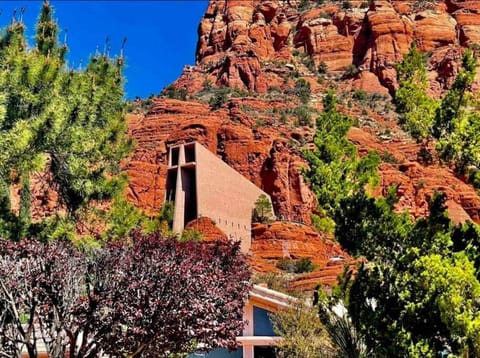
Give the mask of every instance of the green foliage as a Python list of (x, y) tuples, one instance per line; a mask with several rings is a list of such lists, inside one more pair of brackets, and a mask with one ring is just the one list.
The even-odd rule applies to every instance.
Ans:
[(172, 228), (174, 216), (174, 202), (170, 201), (165, 201), (160, 210), (159, 219), (161, 222), (165, 221), (170, 229)]
[[(104, 55), (93, 56), (85, 70), (75, 70), (68, 68), (64, 61), (65, 47), (59, 45), (57, 39), (58, 27), (52, 17), (53, 11), (48, 2), (44, 2), (37, 26), (35, 48), (28, 48), (23, 24), (15, 21), (0, 34), (0, 179), (7, 187), (17, 180), (21, 185), (21, 209), (18, 218), (3, 210), (0, 219), (0, 227), (7, 228), (9, 232), (4, 232), (6, 237), (15, 238), (26, 236), (32, 228), (30, 222), (30, 177), (33, 172), (49, 172), (60, 202), (66, 210), (66, 221), (85, 219), (86, 209), (95, 201), (109, 200), (122, 190), (122, 181), (118, 176), (120, 160), (128, 154), (132, 145), (126, 135), (126, 123), (123, 117), (124, 108), (123, 91), (123, 58), (111, 59)], [(46, 219), (44, 223), (52, 223), (56, 221)], [(5, 194), (2, 200), (11, 200)], [(35, 229), (42, 227), (40, 222)]]
[(213, 86), (212, 82), (209, 78), (205, 78), (204, 82), (203, 83), (203, 88), (206, 92), (207, 91), (211, 90)]
[(358, 67), (353, 64), (347, 66), (343, 75), (344, 78), (352, 78), (356, 76), (359, 72), (359, 71)]
[(326, 63), (322, 61), (321, 61), (318, 66), (318, 73), (321, 74), (326, 74), (328, 71), (328, 67)]
[(297, 260), (293, 259), (286, 258), (282, 258), (277, 261), (276, 267), (286, 272), (299, 274), (314, 271), (315, 267), (310, 258), (302, 258)]
[(26, 236), (31, 223), (31, 201), (30, 182), (30, 178), (28, 174), (22, 177), (21, 180), (20, 200), (19, 217), (18, 223), (19, 225), (19, 230), (15, 233), (19, 236), (13, 238), (18, 240)]
[(472, 164), (478, 167), (480, 163), (480, 115), (476, 112), (471, 110), (472, 100), (472, 95), (469, 91), (476, 75), (477, 61), (470, 50), (466, 50), (461, 64), (463, 68), (456, 78), (451, 88), (443, 99), (440, 106), (436, 112), (434, 126), (432, 130), (432, 134), (438, 141), (437, 147), (443, 160), (456, 162), (458, 171), (463, 172), (468, 165)]
[(352, 98), (353, 98), (360, 101), (367, 101), (369, 98), (369, 96), (367, 92), (363, 90), (355, 90), (352, 96)]
[(311, 214), (312, 225), (318, 233), (326, 233), (333, 234), (335, 230), (335, 223), (332, 218), (331, 218), (327, 216), (320, 216), (315, 214)]
[(42, 7), (39, 19), (37, 25), (36, 38), (35, 36), (37, 50), (44, 56), (54, 56), (62, 58), (67, 50), (65, 46), (59, 46), (57, 40), (58, 32), (58, 28), (57, 24), (53, 19), (54, 12), (52, 7), (48, 3), (44, 3), (44, 6)]
[(296, 95), (300, 99), (301, 103), (306, 105), (310, 102), (311, 96), (311, 90), (310, 83), (304, 79), (302, 78), (301, 78), (296, 81), (295, 87), (292, 92), (292, 94)]
[(342, 2), (342, 9), (351, 9), (352, 7), (352, 3), (351, 5), (350, 1), (346, 0)]
[(173, 85), (169, 85), (171, 86), (166, 87), (164, 91), (164, 95), (169, 98), (172, 99), (176, 99), (184, 101), (186, 101), (187, 97), (187, 92), (186, 88), (178, 89)]
[(301, 301), (291, 302), (291, 306), (275, 313), (270, 316), (272, 321), (275, 333), (284, 338), (278, 347), (277, 357), (282, 358), (295, 358), (299, 357), (306, 358), (329, 357), (334, 357), (328, 336), (318, 317), (316, 309), (306, 304)]
[(209, 101), (209, 104), (212, 110), (216, 110), (219, 109), (227, 102), (229, 93), (229, 89), (227, 88), (218, 88), (220, 89), (216, 89), (213, 95)]
[(468, 175), (468, 180), (476, 189), (480, 189), (480, 169), (472, 168), (470, 169), (469, 169), (467, 173)]
[(180, 242), (195, 241), (201, 241), (203, 238), (202, 234), (198, 231), (194, 229), (188, 229), (183, 231), (179, 239)]
[(293, 112), (293, 113), (297, 118), (297, 124), (300, 126), (311, 126), (312, 124), (312, 111), (310, 107), (306, 105), (303, 105), (296, 107)]
[(438, 103), (427, 95), (428, 83), (426, 69), (426, 57), (418, 51), (413, 44), (408, 53), (404, 57), (404, 61), (396, 66), (399, 84), (399, 88), (395, 94), (396, 111), (401, 114), (400, 120), (403, 127), (413, 136), (418, 139), (428, 139), (432, 128), (434, 118)]
[(451, 88), (443, 100), (436, 114), (435, 121), (435, 125), (433, 129), (433, 135), (438, 139), (447, 137), (454, 131), (456, 123), (464, 114), (464, 108), (468, 103), (470, 97), (468, 93), (468, 89), (474, 80), (477, 63), (470, 50), (467, 50), (464, 55), (462, 63), (463, 68), (456, 78)]
[(274, 273), (270, 272), (272, 273), (267, 273), (255, 276), (253, 280), (254, 283), (262, 284), (266, 284), (268, 288), (276, 291), (285, 293), (290, 294), (288, 278), (286, 274), (282, 273)]
[(147, 228), (149, 223), (147, 218), (135, 207), (130, 203), (126, 201), (122, 194), (120, 193), (116, 195), (111, 208), (105, 215), (105, 221), (109, 224), (104, 233), (104, 238), (115, 239), (121, 239), (127, 237), (134, 228), (143, 227), (145, 232), (152, 232), (155, 228)]
[(347, 138), (347, 134), (352, 124), (351, 119), (338, 112), (336, 108), (336, 98), (333, 92), (328, 92), (323, 100), (324, 110), (316, 122), (316, 132), (314, 140), (315, 147), (314, 151), (305, 151), (304, 156), (309, 164), (309, 168), (304, 171), (304, 175), (317, 197), (320, 206), (328, 216), (332, 216), (341, 199), (346, 197), (357, 191), (362, 190), (368, 185), (372, 187), (378, 183), (377, 167), (380, 161), (378, 154), (374, 152), (370, 152), (362, 158), (359, 158), (355, 147)]
[(295, 262), (295, 273), (304, 273), (313, 271), (315, 269), (315, 265), (312, 262), (310, 258), (301, 258)]
[(259, 222), (266, 223), (272, 220), (273, 219), (272, 214), (272, 210), (273, 210), (271, 201), (270, 200), (265, 194), (261, 194), (255, 202), (255, 206), (253, 212), (253, 221)]
[(310, 56), (306, 56), (302, 59), (302, 63), (311, 71), (309, 72), (315, 73), (316, 71), (314, 59)]
[(324, 325), (335, 348), (337, 353), (334, 357), (357, 358), (366, 358), (371, 356), (368, 352), (361, 335), (359, 334), (348, 316), (338, 316), (333, 310), (325, 308), (320, 308), (320, 314), (321, 320)]
[(392, 251), (395, 252), (403, 248), (409, 232), (411, 228), (411, 224), (406, 216), (399, 216), (392, 211), (391, 203), (386, 199), (381, 199), (377, 200), (370, 198), (363, 192), (358, 192), (351, 196), (346, 197), (341, 200), (337, 209), (334, 214), (335, 228), (335, 236), (341, 245), (351, 253), (356, 256), (361, 255), (372, 261), (374, 259), (388, 262), (393, 259), (390, 255)]
[(299, 10), (302, 11), (309, 9), (311, 7), (310, 0), (301, 0), (300, 4), (299, 5)]
[(392, 189), (386, 199), (374, 200), (360, 194), (344, 200), (337, 214), (336, 233), (340, 242), (353, 254), (367, 257), (370, 263), (361, 265), (355, 278), (350, 274), (348, 281), (342, 284), (342, 291), (346, 293), (348, 310), (356, 327), (365, 338), (367, 346), (381, 357), (417, 357), (436, 356), (437, 352), (448, 351), (454, 354), (463, 354), (468, 351), (473, 356), (477, 356), (480, 312), (478, 272), (480, 240), (478, 229), (472, 224), (454, 228), (447, 215), (444, 195), (437, 194), (431, 199), (429, 216), (412, 223), (404, 216), (397, 216), (392, 209), (395, 202)]

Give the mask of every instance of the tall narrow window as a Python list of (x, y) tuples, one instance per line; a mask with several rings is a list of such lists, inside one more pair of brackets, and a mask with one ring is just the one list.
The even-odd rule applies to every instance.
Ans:
[(177, 147), (171, 149), (171, 166), (177, 166), (179, 162), (179, 148)]

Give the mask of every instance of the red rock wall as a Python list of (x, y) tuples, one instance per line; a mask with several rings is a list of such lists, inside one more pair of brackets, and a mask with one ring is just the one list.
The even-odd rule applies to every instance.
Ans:
[[(292, 68), (306, 75), (314, 93), (320, 94), (324, 89), (301, 63), (302, 56), (293, 55), (295, 50), (309, 54), (317, 64), (324, 61), (330, 70), (341, 70), (354, 63), (361, 70), (357, 76), (340, 84), (384, 94), (397, 88), (395, 64), (401, 60), (414, 40), (420, 49), (432, 53), (428, 64), (431, 95), (438, 95), (450, 85), (458, 72), (464, 45), (476, 43), (480, 29), (478, 2), (446, 0), (437, 2), (433, 8), (419, 8), (417, 1), (371, 1), (369, 9), (359, 9), (360, 2), (353, 1), (354, 9), (341, 11), (336, 5), (314, 6), (311, 10), (300, 11), (296, 1), (264, 0), (211, 0), (200, 24), (196, 66), (188, 67), (174, 85), (185, 88), (192, 94), (202, 90), (206, 79), (216, 85), (224, 85), (248, 90), (254, 93), (263, 93), (273, 85), (285, 90), (293, 87), (293, 81), (287, 79)], [(271, 195), (276, 213), (281, 218), (310, 222), (310, 213), (315, 210), (315, 198), (303, 181), (300, 168), (305, 165), (298, 150), (292, 147), (291, 141), (311, 142), (314, 132), (307, 128), (294, 128), (290, 125), (279, 125), (270, 109), (294, 108), (297, 104), (295, 98), (284, 102), (263, 98), (233, 98), (219, 110), (212, 112), (206, 104), (159, 99), (145, 117), (130, 120), (130, 133), (139, 145), (126, 167), (131, 181), (128, 195), (131, 201), (153, 213), (157, 211), (164, 198), (166, 145), (183, 141), (197, 140), (247, 178)], [(410, 143), (405, 143), (413, 153), (408, 160), (407, 167), (416, 169), (402, 170), (382, 165), (383, 190), (396, 181), (402, 182), (403, 207), (415, 216), (424, 215), (429, 197), (434, 190), (453, 187), (449, 196), (457, 205), (457, 217), (479, 219), (477, 197), (473, 189), (459, 180), (447, 169), (443, 168), (438, 181), (430, 185), (430, 169), (415, 162), (419, 147)], [(396, 155), (399, 144), (379, 141), (361, 129), (350, 136), (362, 150), (377, 148)], [(465, 187), (465, 195), (456, 194), (455, 187)], [(259, 118), (266, 123), (262, 126), (254, 125)], [(247, 113), (246, 107), (257, 113), (256, 117)]]
[[(369, 76), (363, 73), (373, 73), (381, 84), (391, 92), (397, 88), (395, 64), (401, 61), (413, 41), (422, 51), (431, 52), (435, 58), (437, 52), (443, 53), (448, 49), (457, 50), (480, 42), (480, 8), (477, 1), (446, 0), (424, 4), (423, 8), (418, 1), (372, 1), (368, 9), (360, 8), (361, 2), (352, 1), (353, 9), (345, 10), (331, 4), (320, 6), (312, 1), (312, 9), (304, 11), (298, 8), (299, 1), (265, 0), (247, 1), (211, 0), (199, 28), (199, 39), (197, 47), (197, 66), (188, 69), (175, 84), (179, 87), (185, 87), (191, 92), (200, 91), (206, 78), (219, 86), (235, 87), (259, 93), (265, 93), (270, 85), (278, 85), (281, 80), (264, 69), (266, 63), (290, 63), (297, 66), (299, 61), (292, 55), (296, 50), (310, 55), (315, 61), (316, 67), (321, 62), (325, 63), (330, 71), (342, 71), (353, 64), (361, 70), (357, 78)], [(431, 61), (429, 65), (434, 93), (438, 94), (444, 90), (456, 73), (445, 71), (445, 66), (437, 61)]]
[(252, 182), (265, 191), (271, 196), (276, 215), (281, 218), (310, 223), (310, 214), (317, 207), (314, 195), (310, 192), (303, 180), (300, 168), (306, 165), (298, 153), (289, 145), (288, 139), (293, 134), (289, 126), (280, 127), (266, 126), (255, 128), (252, 119), (240, 109), (246, 106), (251, 109), (266, 110), (270, 107), (282, 107), (286, 104), (250, 98), (244, 99), (233, 99), (228, 103), (229, 110), (223, 109), (212, 112), (208, 105), (195, 102), (184, 102), (176, 100), (158, 99), (148, 114), (140, 119), (131, 117), (129, 131), (131, 136), (137, 143), (136, 149), (124, 166), (131, 181), (127, 194), (131, 202), (153, 214), (157, 212), (163, 202), (165, 195), (167, 160), (167, 145), (173, 143), (187, 142), (195, 140), (199, 142)]

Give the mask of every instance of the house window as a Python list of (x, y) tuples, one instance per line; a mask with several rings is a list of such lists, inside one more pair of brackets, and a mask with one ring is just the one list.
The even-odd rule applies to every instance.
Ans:
[(254, 349), (254, 357), (257, 358), (276, 358), (275, 349), (274, 347), (264, 346), (255, 346)]
[(254, 313), (253, 317), (254, 329), (254, 336), (276, 336), (273, 329), (273, 325), (270, 319), (269, 315), (269, 311), (258, 307), (254, 306), (253, 313)]

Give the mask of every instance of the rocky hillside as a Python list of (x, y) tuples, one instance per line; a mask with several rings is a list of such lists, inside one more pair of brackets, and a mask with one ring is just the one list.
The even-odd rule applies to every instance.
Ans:
[[(418, 156), (421, 147), (399, 128), (390, 97), (398, 86), (395, 67), (414, 41), (420, 50), (429, 54), (428, 67), (429, 91), (434, 96), (440, 96), (452, 82), (459, 70), (462, 53), (467, 46), (478, 49), (480, 42), (480, 2), (455, 0), (435, 1), (390, 1), (262, 0), (211, 0), (199, 27), (195, 66), (186, 66), (180, 78), (165, 92), (168, 96), (156, 98), (148, 112), (130, 115), (130, 135), (137, 141), (137, 148), (125, 166), (130, 179), (128, 194), (129, 200), (154, 215), (164, 200), (167, 146), (175, 142), (198, 140), (234, 168), (271, 195), (277, 217), (285, 221), (294, 221), (306, 226), (298, 236), (312, 243), (321, 236), (311, 239), (310, 214), (316, 211), (315, 197), (303, 180), (301, 172), (306, 163), (301, 152), (310, 147), (314, 136), (313, 120), (321, 111), (321, 99), (326, 89), (334, 89), (341, 102), (341, 110), (356, 120), (349, 137), (362, 154), (371, 149), (377, 150), (382, 158), (380, 169), (381, 183), (375, 195), (383, 195), (392, 184), (398, 184), (398, 211), (407, 210), (414, 217), (424, 216), (428, 209), (428, 201), (434, 191), (446, 192), (450, 216), (458, 223), (469, 219), (480, 223), (480, 197), (473, 187), (435, 160), (424, 161)], [(272, 240), (267, 262), (260, 252), (265, 253), (265, 241), (254, 242), (253, 257), (260, 271), (267, 270), (276, 258), (305, 255), (285, 251), (277, 234), (266, 235)], [(342, 251), (330, 242), (319, 240), (325, 244), (319, 250), (326, 253), (325, 257), (337, 255)], [(302, 103), (301, 78), (308, 82), (312, 92), (310, 101)], [(265, 240), (265, 229), (253, 230), (258, 240)], [(480, 73), (474, 88), (480, 88)], [(319, 266), (325, 268), (328, 262), (324, 260)]]

